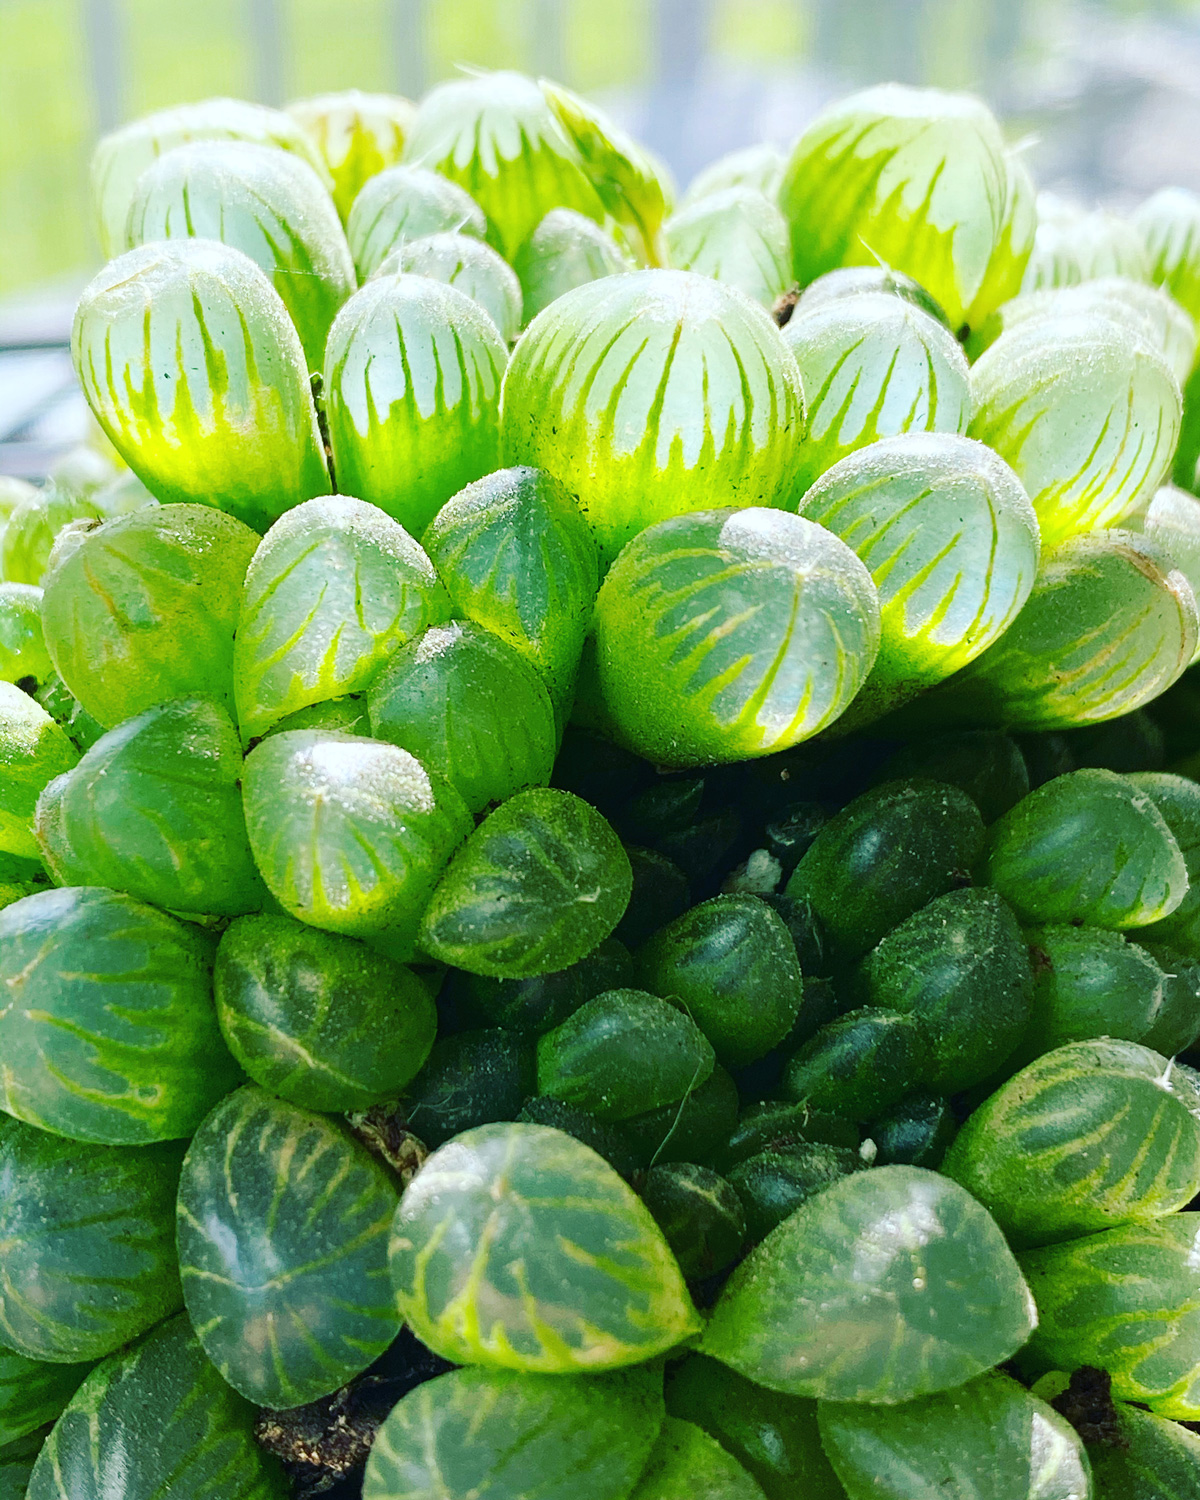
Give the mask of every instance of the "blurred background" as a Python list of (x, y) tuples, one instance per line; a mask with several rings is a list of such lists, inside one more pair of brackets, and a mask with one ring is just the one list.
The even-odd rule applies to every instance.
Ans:
[(713, 156), (763, 138), (786, 144), (828, 99), (868, 83), (890, 79), (981, 92), (1002, 117), (1012, 139), (1024, 140), (1038, 185), (1123, 208), (1168, 182), (1200, 189), (1200, 0), (0, 0), (0, 392), (0, 470), (37, 476), (49, 450), (72, 440), (83, 419), (60, 348), (74, 296), (98, 260), (87, 191), (87, 162), (96, 137), (131, 117), (177, 102), (225, 93), (278, 104), (303, 95), (351, 86), (416, 95), (462, 66), (509, 67), (552, 76), (596, 98), (667, 160), (682, 184)]

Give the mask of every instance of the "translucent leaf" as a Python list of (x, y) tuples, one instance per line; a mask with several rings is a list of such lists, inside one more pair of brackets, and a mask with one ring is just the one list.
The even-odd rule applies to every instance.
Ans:
[(689, 184), (680, 201), (679, 208), (684, 209), (704, 198), (733, 187), (752, 187), (773, 200), (777, 197), (786, 163), (786, 156), (776, 145), (761, 143), (728, 153), (716, 159), (700, 170)]
[(357, 197), (347, 219), (347, 237), (360, 280), (364, 282), (378, 271), (387, 256), (403, 244), (432, 234), (457, 233), (483, 239), (487, 228), (485, 216), (470, 194), (444, 176), (419, 166), (397, 165), (384, 170), (368, 181)]
[(1186, 188), (1169, 186), (1154, 193), (1134, 211), (1131, 221), (1141, 240), (1148, 256), (1151, 280), (1167, 289), (1176, 300), (1195, 319), (1200, 320), (1200, 197)]
[(298, 122), (316, 146), (333, 180), (333, 200), (343, 223), (365, 181), (398, 162), (417, 106), (402, 96), (347, 89), (294, 101), (287, 106), (287, 113)]
[(522, 301), (520, 284), (514, 272), (500, 256), (481, 240), (459, 233), (440, 233), (402, 243), (389, 253), (374, 274), (379, 277), (400, 273), (420, 275), (454, 286), (480, 305), (491, 318), (506, 343), (511, 343), (520, 332)]
[(1053, 212), (1049, 217), (1039, 216), (1033, 247), (1021, 284), (1022, 293), (1044, 288), (1073, 286), (1099, 277), (1122, 276), (1147, 281), (1151, 280), (1149, 259), (1137, 229), (1127, 220), (1106, 210), (1098, 209), (1088, 212)]
[(714, 506), (787, 506), (805, 406), (797, 368), (768, 313), (731, 289), (690, 271), (642, 271), (589, 283), (561, 297), (536, 318), (516, 346), (503, 385), (503, 461), (542, 467), (560, 479), (578, 500), (608, 563), (638, 531), (666, 517)]
[(307, 163), (293, 154), (243, 142), (198, 142), (175, 147), (150, 166), (138, 180), (125, 236), (126, 250), (152, 242), (194, 237), (222, 242), (247, 254), (272, 282), (299, 333), (308, 369), (320, 369), (329, 328), (339, 307), (356, 287), (355, 270), (341, 225), (324, 183)]
[(731, 187), (703, 198), (669, 218), (664, 230), (670, 265), (710, 276), (745, 293), (754, 300), (770, 308), (791, 283), (791, 249), (788, 225), (774, 203), (760, 192), (750, 187)]
[(877, 594), (865, 567), (844, 543), (813, 522), (770, 509), (704, 511), (657, 524), (630, 543), (607, 575), (596, 604), (596, 673), (604, 707), (630, 749), (661, 764), (687, 766), (769, 754), (805, 740), (834, 721), (853, 699), (875, 661), (879, 638)]
[(41, 855), (33, 828), (34, 814), (39, 794), (53, 778), (73, 767), (78, 758), (74, 745), (50, 715), (32, 698), (12, 684), (0, 680), (0, 852), (37, 860)]
[(571, 209), (552, 209), (515, 254), (511, 263), (521, 283), (523, 298), (523, 323), (528, 323), (547, 306), (576, 287), (604, 277), (634, 269), (634, 261), (611, 235), (587, 217)]
[(289, 1409), (332, 1393), (381, 1355), (399, 1331), (389, 1286), (385, 1251), (398, 1191), (385, 1169), (339, 1125), (249, 1086), (232, 1095), (206, 1118), (187, 1151), (178, 1192), (178, 1239), (180, 1271), (188, 1314), (208, 1357), (233, 1388), (260, 1406)]
[(498, 466), (500, 387), (508, 352), (493, 322), (480, 306), (456, 288), (416, 275), (396, 275), (370, 282), (351, 298), (335, 321), (326, 351), (325, 381), (329, 427), (339, 486), (392, 515), (417, 536), (452, 494)]
[(93, 491), (83, 494), (48, 483), (18, 503), (11, 512), (0, 534), (0, 576), (9, 581), (34, 586), (41, 584), (57, 537), (72, 521), (99, 521), (103, 515)]
[(26, 679), (40, 684), (52, 674), (53, 669), (45, 647), (41, 618), (42, 589), (22, 583), (0, 583), (0, 680), (13, 683)]
[[(1154, 544), (1170, 557), (1191, 587), (1195, 596), (1200, 590), (1200, 499), (1169, 484), (1155, 492), (1140, 519), (1139, 530)], [(1200, 657), (1200, 641), (1193, 656), (1193, 663)]]
[(185, 239), (145, 245), (113, 260), (84, 289), (75, 314), (71, 351), (85, 395), (101, 427), (128, 464), (160, 501), (215, 505), (262, 531), (294, 504), (331, 490), (303, 349), (285, 305), (264, 273), (241, 251), (212, 241)]
[(234, 652), (234, 689), (244, 738), (258, 737), (282, 718), (306, 707), (352, 694), (366, 686), (394, 650), (448, 616), (447, 598), (426, 555), (404, 528), (375, 506), (340, 493), (298, 505), (269, 530), (246, 572)]
[(392, 1229), (389, 1262), (401, 1314), (422, 1341), (445, 1358), (493, 1367), (561, 1374), (612, 1369), (653, 1359), (698, 1331), (699, 1323), (670, 1250), (644, 1204), (600, 1156), (566, 1134), (539, 1125), (491, 1124), (460, 1135), (433, 1154), (405, 1192)]

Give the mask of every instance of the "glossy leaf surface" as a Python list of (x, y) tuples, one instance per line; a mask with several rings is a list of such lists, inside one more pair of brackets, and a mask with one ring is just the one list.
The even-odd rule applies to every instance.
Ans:
[(770, 309), (791, 282), (791, 246), (788, 225), (774, 202), (752, 187), (735, 186), (707, 195), (672, 216), (663, 229), (671, 266), (709, 276), (735, 288)]
[(39, 795), (54, 778), (73, 767), (79, 757), (74, 745), (54, 719), (31, 697), (12, 684), (0, 680), (0, 852), (36, 860), (40, 853), (33, 827), (35, 809)]
[(762, 1500), (763, 1492), (757, 1483), (725, 1449), (702, 1429), (694, 1424), (669, 1416), (665, 1421), (659, 1440), (630, 1500)]
[(380, 172), (367, 182), (356, 198), (347, 218), (347, 236), (360, 279), (364, 282), (378, 270), (387, 256), (400, 244), (437, 233), (460, 233), (483, 239), (487, 225), (482, 211), (466, 191), (444, 176), (420, 166), (397, 165)]
[(1091, 1455), (1097, 1500), (1196, 1500), (1200, 1495), (1200, 1440), (1191, 1430), (1121, 1402), (1117, 1407), (1121, 1433), (1127, 1447), (1093, 1447)]
[(28, 678), (39, 682), (49, 677), (53, 669), (45, 647), (40, 615), (42, 592), (36, 586), (15, 582), (1, 582), (0, 587), (0, 680), (13, 683)]
[(521, 284), (523, 299), (523, 322), (528, 323), (545, 308), (574, 288), (598, 279), (634, 269), (633, 260), (611, 235), (589, 218), (572, 209), (558, 208), (549, 212), (513, 257), (512, 264)]
[[(90, 1368), (88, 1364), (63, 1364), (34, 1360), (0, 1345), (0, 1466), (4, 1457), (6, 1446), (41, 1427), (56, 1420), (79, 1386)], [(0, 1486), (0, 1498), (5, 1493)]]
[(428, 277), (455, 287), (481, 306), (495, 324), (503, 340), (509, 344), (518, 336), (522, 322), (522, 293), (516, 274), (498, 254), (478, 238), (461, 233), (443, 232), (403, 242), (388, 254), (375, 273), (379, 277), (402, 273)]
[(396, 95), (348, 89), (292, 101), (286, 111), (299, 123), (316, 146), (333, 180), (333, 199), (342, 221), (346, 220), (357, 195), (367, 181), (399, 160), (416, 107), (409, 99)]

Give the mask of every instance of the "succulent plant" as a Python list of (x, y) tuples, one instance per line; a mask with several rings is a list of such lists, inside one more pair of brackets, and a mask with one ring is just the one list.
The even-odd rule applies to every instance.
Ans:
[(522, 291), (516, 274), (500, 256), (480, 239), (461, 233), (443, 232), (401, 242), (387, 255), (373, 274), (377, 277), (403, 273), (425, 276), (455, 287), (480, 305), (491, 318), (504, 341), (510, 343), (516, 339), (522, 324)]
[(791, 245), (788, 225), (774, 202), (752, 187), (734, 186), (703, 197), (677, 212), (666, 222), (664, 233), (670, 265), (703, 274), (735, 287), (770, 309), (791, 282)]
[(333, 201), (344, 223), (357, 196), (366, 181), (398, 162), (417, 106), (401, 96), (348, 89), (293, 101), (285, 111), (295, 119), (316, 146), (333, 182)]

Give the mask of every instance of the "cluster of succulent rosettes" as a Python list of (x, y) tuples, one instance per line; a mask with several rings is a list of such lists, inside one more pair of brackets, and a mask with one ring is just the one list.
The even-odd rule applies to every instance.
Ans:
[(857, 95), (822, 114), (788, 154), (763, 146), (713, 164), (679, 202), (655, 160), (585, 101), (554, 84), (496, 73), (443, 84), (420, 102), (350, 93), (274, 110), (218, 99), (149, 116), (100, 143), (94, 181), (107, 265), (80, 300), (74, 356), (104, 442), (70, 456), (41, 489), (0, 480), (0, 1500), (137, 1500), (282, 1500), (348, 1481), (369, 1500), (979, 1500), (1152, 1500), (1199, 1490), (1200, 1311), (1200, 901), (1200, 702), (1190, 673), (1199, 648), (1200, 201), (1172, 189), (1123, 220), (1042, 199), (977, 100), (894, 86)]

